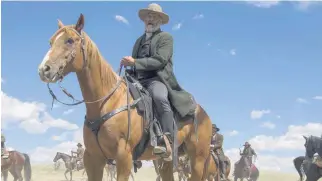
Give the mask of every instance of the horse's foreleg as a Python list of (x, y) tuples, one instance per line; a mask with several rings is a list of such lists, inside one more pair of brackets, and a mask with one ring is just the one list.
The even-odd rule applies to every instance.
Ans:
[(72, 171), (74, 170), (70, 170), (70, 181), (72, 181)]
[(133, 181), (135, 181), (134, 176), (132, 171), (131, 173), (131, 177)]
[(8, 170), (4, 170), (6, 171), (2, 171), (2, 174), (4, 181), (7, 181), (8, 175)]
[(85, 167), (88, 179), (88, 181), (102, 181), (104, 169), (104, 167), (106, 164), (105, 159), (101, 157), (96, 155), (92, 155), (85, 149), (83, 160), (84, 162), (84, 167)]
[(128, 181), (131, 173), (132, 167), (132, 158), (131, 149), (129, 145), (127, 143), (127, 146), (124, 139), (121, 139), (119, 142), (117, 153), (116, 163), (117, 173), (117, 181)]
[(161, 161), (161, 167), (159, 167), (159, 172), (160, 176), (163, 181), (174, 181), (173, 167), (173, 163), (172, 162), (168, 162), (161, 160), (159, 160), (159, 164)]
[(66, 179), (67, 181), (68, 179), (66, 174), (70, 171), (69, 170), (71, 169), (66, 169), (65, 173), (64, 171), (64, 175)]

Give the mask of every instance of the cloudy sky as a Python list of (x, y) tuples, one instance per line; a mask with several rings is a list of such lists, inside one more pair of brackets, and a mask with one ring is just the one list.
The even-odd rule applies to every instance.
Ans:
[[(246, 141), (250, 141), (259, 156), (257, 163), (261, 169), (293, 171), (291, 159), (304, 153), (304, 140), (301, 135), (321, 135), (322, 123), (322, 60), (321, 50), (322, 44), (321, 3), (272, 1), (270, 2), (205, 2), (201, 3), (161, 2), (163, 9), (170, 17), (170, 23), (161, 28), (174, 36), (174, 55), (175, 73), (181, 85), (195, 96), (197, 100), (206, 110), (214, 123), (218, 125), (225, 137), (224, 146), (226, 154), (236, 161), (239, 147)], [(32, 163), (51, 162), (56, 151), (69, 153), (71, 149), (76, 149), (76, 142), (82, 142), (82, 129), (85, 110), (84, 105), (69, 107), (58, 104), (51, 110), (51, 99), (45, 84), (41, 82), (37, 73), (37, 68), (49, 47), (49, 39), (57, 29), (57, 19), (61, 19), (64, 24), (75, 24), (80, 13), (85, 14), (85, 31), (98, 46), (101, 52), (115, 70), (121, 58), (131, 54), (134, 42), (143, 32), (143, 24), (137, 16), (137, 11), (148, 4), (144, 2), (2, 2), (2, 73), (1, 86), (2, 110), (1, 127), (7, 138), (7, 145), (17, 150), (31, 154)], [(76, 98), (82, 99), (75, 75), (69, 75), (63, 84)], [(72, 101), (59, 92), (58, 86), (53, 85), (53, 89), (63, 101)]]

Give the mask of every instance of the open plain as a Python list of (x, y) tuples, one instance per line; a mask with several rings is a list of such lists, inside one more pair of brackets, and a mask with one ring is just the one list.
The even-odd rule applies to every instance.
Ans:
[[(57, 171), (54, 171), (53, 166), (48, 164), (46, 165), (34, 165), (32, 168), (32, 181), (65, 181), (64, 172), (65, 169), (63, 163), (61, 166)], [(265, 171), (260, 171), (260, 176), (258, 180), (259, 181), (297, 181), (299, 178), (295, 170), (294, 169), (294, 173), (284, 173), (268, 171), (263, 170)], [(155, 181), (156, 177), (155, 173), (154, 168), (149, 166), (150, 167), (143, 167), (140, 169), (138, 171), (135, 175), (135, 181)], [(77, 171), (73, 172), (73, 180), (76, 181), (85, 181), (87, 180), (86, 173), (82, 177), (83, 170), (79, 171)], [(104, 177), (103, 181), (109, 181), (111, 180), (107, 179), (105, 169), (104, 172)], [(12, 176), (9, 173), (9, 176), (8, 181), (13, 180)], [(178, 177), (176, 173), (175, 174), (175, 180), (177, 181)], [(232, 176), (230, 176), (230, 179), (232, 179)], [(318, 180), (322, 181), (322, 179)]]

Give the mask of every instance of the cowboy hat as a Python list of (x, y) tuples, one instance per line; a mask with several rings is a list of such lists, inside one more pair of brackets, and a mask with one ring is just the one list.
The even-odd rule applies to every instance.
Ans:
[(80, 143), (78, 143), (77, 146), (82, 146), (82, 144)]
[(162, 11), (162, 7), (159, 5), (155, 3), (150, 3), (152, 4), (149, 4), (147, 8), (141, 9), (139, 10), (138, 14), (141, 20), (144, 21), (146, 16), (150, 13), (156, 13), (160, 15), (162, 22), (162, 24), (167, 24), (169, 21), (169, 16), (167, 14)]
[(242, 146), (252, 146), (248, 143), (250, 142), (244, 142), (246, 143)]
[(214, 128), (218, 131), (221, 129), (217, 127), (216, 124), (212, 124), (212, 128)]

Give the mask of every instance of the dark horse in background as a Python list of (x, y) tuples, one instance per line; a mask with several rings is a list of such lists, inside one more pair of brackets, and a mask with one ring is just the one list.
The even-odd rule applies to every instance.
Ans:
[[(239, 179), (242, 181), (244, 180), (242, 179), (247, 179), (249, 175), (249, 171), (245, 164), (244, 158), (245, 160), (246, 158), (245, 156), (241, 156), (240, 160), (235, 163), (235, 166), (233, 174), (234, 176), (234, 181), (237, 181)], [(248, 181), (257, 181), (257, 180), (259, 176), (259, 171), (255, 165), (253, 163), (251, 167), (251, 171), (250, 180)]]
[[(67, 154), (59, 152), (57, 152), (55, 158), (54, 156), (53, 162), (55, 162), (55, 163), (60, 159), (62, 159), (63, 160), (65, 164), (66, 170), (64, 174), (64, 175), (66, 179), (67, 181), (68, 179), (66, 174), (69, 172), (70, 174), (70, 180), (72, 180), (72, 172), (76, 167), (76, 163), (75, 158), (74, 158), (71, 156)], [(84, 167), (82, 163), (78, 169), (80, 170), (85, 168)], [(83, 172), (83, 176), (85, 172), (85, 169)]]
[[(306, 181), (316, 181), (320, 178), (322, 177), (322, 139), (321, 137), (313, 136), (308, 136), (310, 137), (303, 136), (305, 139), (305, 143), (304, 145), (306, 150), (305, 161), (303, 161), (308, 163), (308, 168), (307, 177)], [(318, 156), (314, 159), (314, 154), (316, 154), (317, 152)]]
[[(299, 181), (304, 181), (304, 176), (308, 175), (307, 174), (307, 168), (309, 167), (302, 165), (305, 163), (303, 163), (305, 159), (305, 156), (300, 156), (296, 157), (294, 160), (293, 158), (293, 163), (295, 168), (299, 174), (300, 178)], [(308, 163), (307, 161), (306, 163)]]
[(22, 181), (23, 179), (21, 172), (22, 172), (22, 169), (24, 169), (24, 177), (25, 181), (30, 181), (31, 179), (31, 172), (32, 172), (31, 168), (30, 159), (28, 155), (24, 153), (21, 153), (17, 151), (9, 151), (9, 157), (7, 158), (1, 158), (1, 168), (2, 176), (4, 177), (4, 181), (7, 181), (8, 176), (8, 172), (10, 172), (14, 178), (14, 181)]

